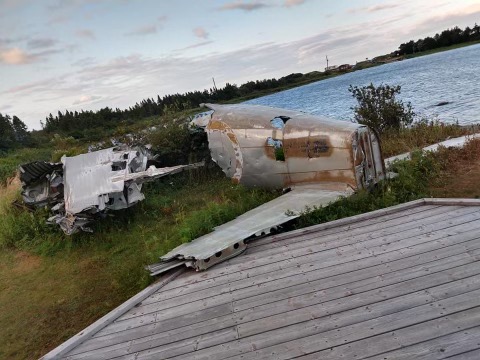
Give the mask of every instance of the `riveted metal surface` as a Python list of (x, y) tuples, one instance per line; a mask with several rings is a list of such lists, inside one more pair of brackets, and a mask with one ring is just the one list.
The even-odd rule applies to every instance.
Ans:
[[(362, 125), (334, 120), (318, 116), (310, 115), (297, 111), (250, 105), (217, 105), (207, 104), (213, 111), (207, 130), (212, 157), (229, 177), (243, 185), (270, 188), (284, 188), (306, 183), (327, 183), (338, 182), (353, 188), (363, 188), (367, 177), (359, 178), (360, 167), (374, 165), (368, 129)], [(382, 157), (378, 140), (374, 144), (375, 164)], [(383, 174), (383, 167), (380, 167), (377, 175)], [(358, 133), (364, 134), (359, 138)]]

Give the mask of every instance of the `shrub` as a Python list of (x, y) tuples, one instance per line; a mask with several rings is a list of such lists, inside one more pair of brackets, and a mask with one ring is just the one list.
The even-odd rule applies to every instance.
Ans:
[(198, 132), (192, 133), (189, 130), (185, 120), (174, 121), (166, 121), (162, 124), (154, 131), (148, 134), (148, 140), (152, 147), (153, 152), (159, 155), (159, 160), (162, 166), (170, 166), (197, 161), (208, 158), (208, 149), (206, 135), (204, 132)]
[(415, 116), (411, 103), (405, 103), (396, 99), (396, 95), (400, 94), (401, 86), (392, 86), (380, 84), (377, 88), (371, 83), (370, 85), (361, 87), (350, 85), (348, 90), (357, 101), (358, 105), (352, 108), (354, 111), (354, 121), (368, 126), (381, 134), (388, 130), (398, 130), (412, 124)]

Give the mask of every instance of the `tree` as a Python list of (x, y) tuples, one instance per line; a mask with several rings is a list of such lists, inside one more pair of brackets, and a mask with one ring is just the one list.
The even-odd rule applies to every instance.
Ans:
[(15, 133), (12, 127), (11, 119), (9, 115), (3, 116), (0, 112), (0, 152), (9, 150), (15, 146)]
[(384, 133), (387, 130), (398, 130), (403, 127), (406, 127), (412, 124), (415, 116), (410, 102), (406, 103), (396, 99), (396, 95), (401, 93), (401, 86), (391, 86), (382, 84), (377, 87), (372, 84), (361, 87), (350, 85), (348, 90), (357, 101), (358, 105), (352, 108), (354, 111), (354, 120), (359, 123), (366, 125), (375, 130), (380, 134)]
[(29, 141), (30, 134), (28, 132), (27, 127), (24, 122), (20, 120), (17, 116), (13, 116), (12, 119), (12, 128), (15, 134), (15, 140), (22, 145), (26, 145)]

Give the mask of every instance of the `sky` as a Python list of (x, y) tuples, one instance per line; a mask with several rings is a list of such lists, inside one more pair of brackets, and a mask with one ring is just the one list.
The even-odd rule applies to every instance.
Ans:
[(330, 1), (322, 0), (0, 0), (0, 113), (19, 116), (30, 129), (40, 129), (40, 123), (48, 114), (62, 111), (97, 110), (105, 106), (124, 109), (146, 98), (210, 88), (214, 77), (218, 88), (228, 82), (239, 85), (247, 81), (284, 76), (294, 72), (323, 71), (328, 54), (329, 65), (349, 64), (396, 50), (401, 43), (431, 35), (454, 26), (464, 27), (480, 21), (480, 0), (401, 0)]

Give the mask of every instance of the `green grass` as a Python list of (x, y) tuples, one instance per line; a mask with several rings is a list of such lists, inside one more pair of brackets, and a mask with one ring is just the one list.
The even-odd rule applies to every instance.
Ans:
[(148, 285), (151, 279), (143, 267), (147, 264), (158, 261), (159, 256), (181, 244), (211, 231), (214, 227), (232, 219), (244, 212), (276, 197), (279, 193), (256, 189), (250, 190), (233, 183), (218, 172), (208, 174), (201, 170), (173, 177), (145, 186), (146, 200), (134, 207), (127, 209), (94, 224), (94, 234), (76, 234), (70, 237), (63, 235), (59, 229), (45, 224), (45, 213), (42, 209), (33, 213), (11, 206), (11, 201), (18, 197), (18, 181), (0, 189), (0, 309), (0, 358), (17, 359), (37, 358), (76, 333)]
[(43, 160), (47, 161), (51, 159), (52, 150), (45, 148), (26, 148), (22, 149), (19, 149), (13, 152), (13, 151), (7, 154), (0, 155), (0, 184), (5, 184), (8, 179), (14, 176), (17, 170), (18, 165), (35, 160)]

